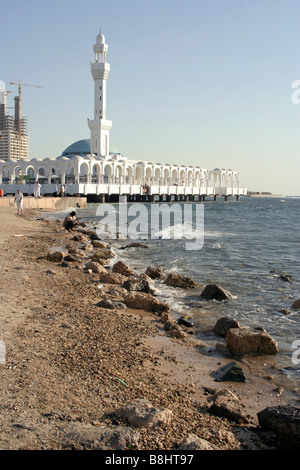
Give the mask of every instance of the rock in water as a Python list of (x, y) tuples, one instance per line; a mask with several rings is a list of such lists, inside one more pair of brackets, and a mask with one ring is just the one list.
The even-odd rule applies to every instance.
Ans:
[(116, 257), (115, 253), (111, 250), (108, 248), (104, 248), (97, 250), (94, 254), (94, 256), (103, 259), (108, 259)]
[(164, 275), (163, 269), (160, 267), (158, 267), (148, 266), (145, 272), (145, 274), (151, 278), (152, 279), (159, 279), (163, 277)]
[(300, 446), (300, 408), (293, 407), (289, 405), (278, 405), (280, 406), (269, 407), (261, 411), (257, 414), (259, 423), (262, 429), (272, 430), (274, 432), (284, 440), (286, 440), (294, 445), (298, 447)]
[(231, 361), (231, 362), (220, 368), (216, 371), (212, 373), (212, 375), (215, 379), (217, 381), (224, 381), (241, 382), (245, 382), (246, 380), (242, 367), (235, 361)]
[(227, 333), (227, 331), (231, 328), (239, 328), (240, 326), (238, 322), (235, 319), (227, 317), (221, 317), (216, 323), (213, 329), (214, 332), (219, 335), (225, 337)]
[(151, 294), (140, 292), (129, 292), (124, 295), (124, 301), (128, 308), (141, 309), (152, 312), (156, 312), (160, 314), (164, 312), (170, 312), (170, 306), (166, 303), (161, 302)]
[(293, 305), (292, 303), (292, 308), (295, 309), (300, 309), (300, 297), (298, 300), (294, 301)]
[(124, 276), (132, 276), (134, 275), (134, 271), (122, 261), (118, 261), (117, 263), (113, 265), (112, 270), (112, 272), (120, 274)]
[(194, 323), (192, 319), (190, 318), (186, 318), (182, 316), (182, 317), (179, 318), (178, 321), (177, 321), (179, 325), (182, 325), (188, 328), (190, 328), (194, 326)]
[(92, 240), (91, 243), (93, 246), (93, 247), (98, 248), (105, 248), (103, 249), (107, 248), (107, 244), (105, 242), (98, 240)]
[(131, 279), (125, 281), (122, 287), (129, 291), (133, 291), (149, 293), (153, 294), (154, 293), (154, 289), (153, 288), (147, 280)]
[(180, 275), (176, 273), (170, 273), (167, 277), (163, 284), (165, 284), (172, 287), (177, 287), (187, 289), (191, 289), (199, 287), (199, 284), (195, 282), (192, 278)]
[(232, 298), (232, 294), (228, 291), (227, 291), (220, 287), (212, 284), (213, 285), (207, 285), (204, 289), (201, 294), (201, 297), (207, 300), (215, 300), (220, 301), (227, 300)]
[(255, 354), (274, 354), (278, 353), (278, 347), (277, 343), (264, 329), (259, 327), (255, 328), (242, 327), (240, 328), (233, 328), (229, 329), (226, 335), (226, 342), (228, 347), (232, 354), (240, 355)]

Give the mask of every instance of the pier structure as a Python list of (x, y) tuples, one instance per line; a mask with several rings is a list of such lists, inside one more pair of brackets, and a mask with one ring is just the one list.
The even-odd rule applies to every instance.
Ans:
[[(63, 186), (65, 196), (86, 196), (88, 201), (95, 202), (118, 201), (120, 196), (129, 201), (195, 201), (204, 201), (206, 197), (213, 197), (224, 196), (225, 200), (232, 196), (239, 197), (247, 194), (247, 190), (240, 187), (240, 181), (239, 172), (233, 170), (217, 168), (210, 170), (197, 166), (161, 163), (153, 161), (131, 160), (124, 156), (118, 151), (111, 148), (110, 143), (110, 130), (113, 122), (107, 119), (107, 101), (106, 97), (107, 81), (110, 71), (110, 66), (107, 62), (107, 54), (108, 48), (104, 35), (100, 32), (97, 37), (93, 48), (94, 54), (94, 60), (91, 64), (91, 72), (94, 82), (94, 115), (92, 120), (87, 119), (91, 138), (77, 141), (65, 149), (59, 157), (27, 160), (19, 159), (0, 160), (0, 188), (4, 195), (14, 194), (18, 188), (25, 195), (30, 195), (34, 193), (34, 186), (37, 181), (41, 184), (41, 196), (52, 196), (60, 193)], [(185, 154), (182, 159), (188, 160)]]
[[(60, 191), (63, 184), (67, 196), (87, 196), (89, 201), (102, 202), (115, 199), (119, 196), (127, 196), (127, 201), (184, 200), (204, 200), (208, 196), (216, 198), (220, 196), (229, 197), (246, 195), (246, 190), (239, 187), (239, 173), (228, 169), (215, 169), (211, 171), (198, 167), (179, 165), (163, 164), (152, 162), (128, 160), (121, 155), (112, 154), (109, 159), (78, 155), (69, 157), (63, 156), (55, 159), (51, 158), (0, 162), (0, 187), (5, 195), (14, 194), (19, 188), (23, 194), (33, 194), (36, 181), (41, 184), (41, 195), (51, 196)], [(25, 180), (21, 180), (21, 175), (25, 175)]]

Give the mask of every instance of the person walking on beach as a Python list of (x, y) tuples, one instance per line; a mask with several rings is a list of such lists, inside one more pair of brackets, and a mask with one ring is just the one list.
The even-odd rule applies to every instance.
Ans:
[(19, 212), (22, 216), (23, 214), (23, 195), (20, 191), (19, 189), (18, 189), (14, 199), (14, 203), (15, 201), (17, 204), (17, 213), (19, 216)]
[(69, 232), (74, 230), (74, 227), (78, 225), (78, 218), (76, 218), (76, 213), (77, 212), (73, 211), (71, 213), (66, 216), (63, 223), (63, 228), (64, 226), (65, 230), (69, 231)]

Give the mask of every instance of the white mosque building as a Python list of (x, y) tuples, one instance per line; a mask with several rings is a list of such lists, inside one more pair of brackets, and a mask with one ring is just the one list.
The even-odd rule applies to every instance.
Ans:
[(34, 186), (37, 180), (41, 185), (41, 195), (51, 196), (60, 191), (60, 186), (64, 186), (65, 194), (69, 196), (87, 196), (88, 201), (101, 201), (118, 200), (119, 196), (126, 196), (128, 201), (141, 200), (147, 201), (164, 200), (204, 200), (206, 196), (214, 197), (221, 196), (225, 197), (234, 196), (238, 198), (247, 193), (246, 188), (240, 188), (239, 172), (227, 169), (218, 168), (211, 170), (205, 169), (199, 166), (192, 166), (157, 163), (153, 161), (137, 161), (128, 159), (110, 147), (109, 133), (113, 122), (107, 119), (106, 85), (110, 70), (110, 65), (107, 61), (107, 46), (104, 35), (100, 32), (97, 37), (94, 46), (94, 60), (91, 64), (91, 71), (94, 82), (94, 116), (92, 120), (88, 120), (88, 126), (90, 130), (90, 139), (76, 141), (64, 150), (59, 158), (52, 158), (25, 160), (0, 160), (0, 187), (5, 195), (15, 194), (18, 188), (25, 195), (30, 195), (34, 193)]

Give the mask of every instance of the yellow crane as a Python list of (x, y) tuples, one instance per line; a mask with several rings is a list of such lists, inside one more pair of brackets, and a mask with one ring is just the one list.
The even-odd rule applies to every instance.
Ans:
[(22, 86), (26, 86), (39, 88), (43, 88), (43, 87), (39, 85), (27, 84), (21, 83), (21, 81), (18, 82), (20, 83), (12, 82), (11, 80), (10, 84), (13, 85), (17, 85), (18, 87), (18, 95), (19, 93), (18, 100), (18, 105), (17, 109), (18, 113), (18, 124), (19, 144), (19, 158), (21, 158), (21, 102)]

